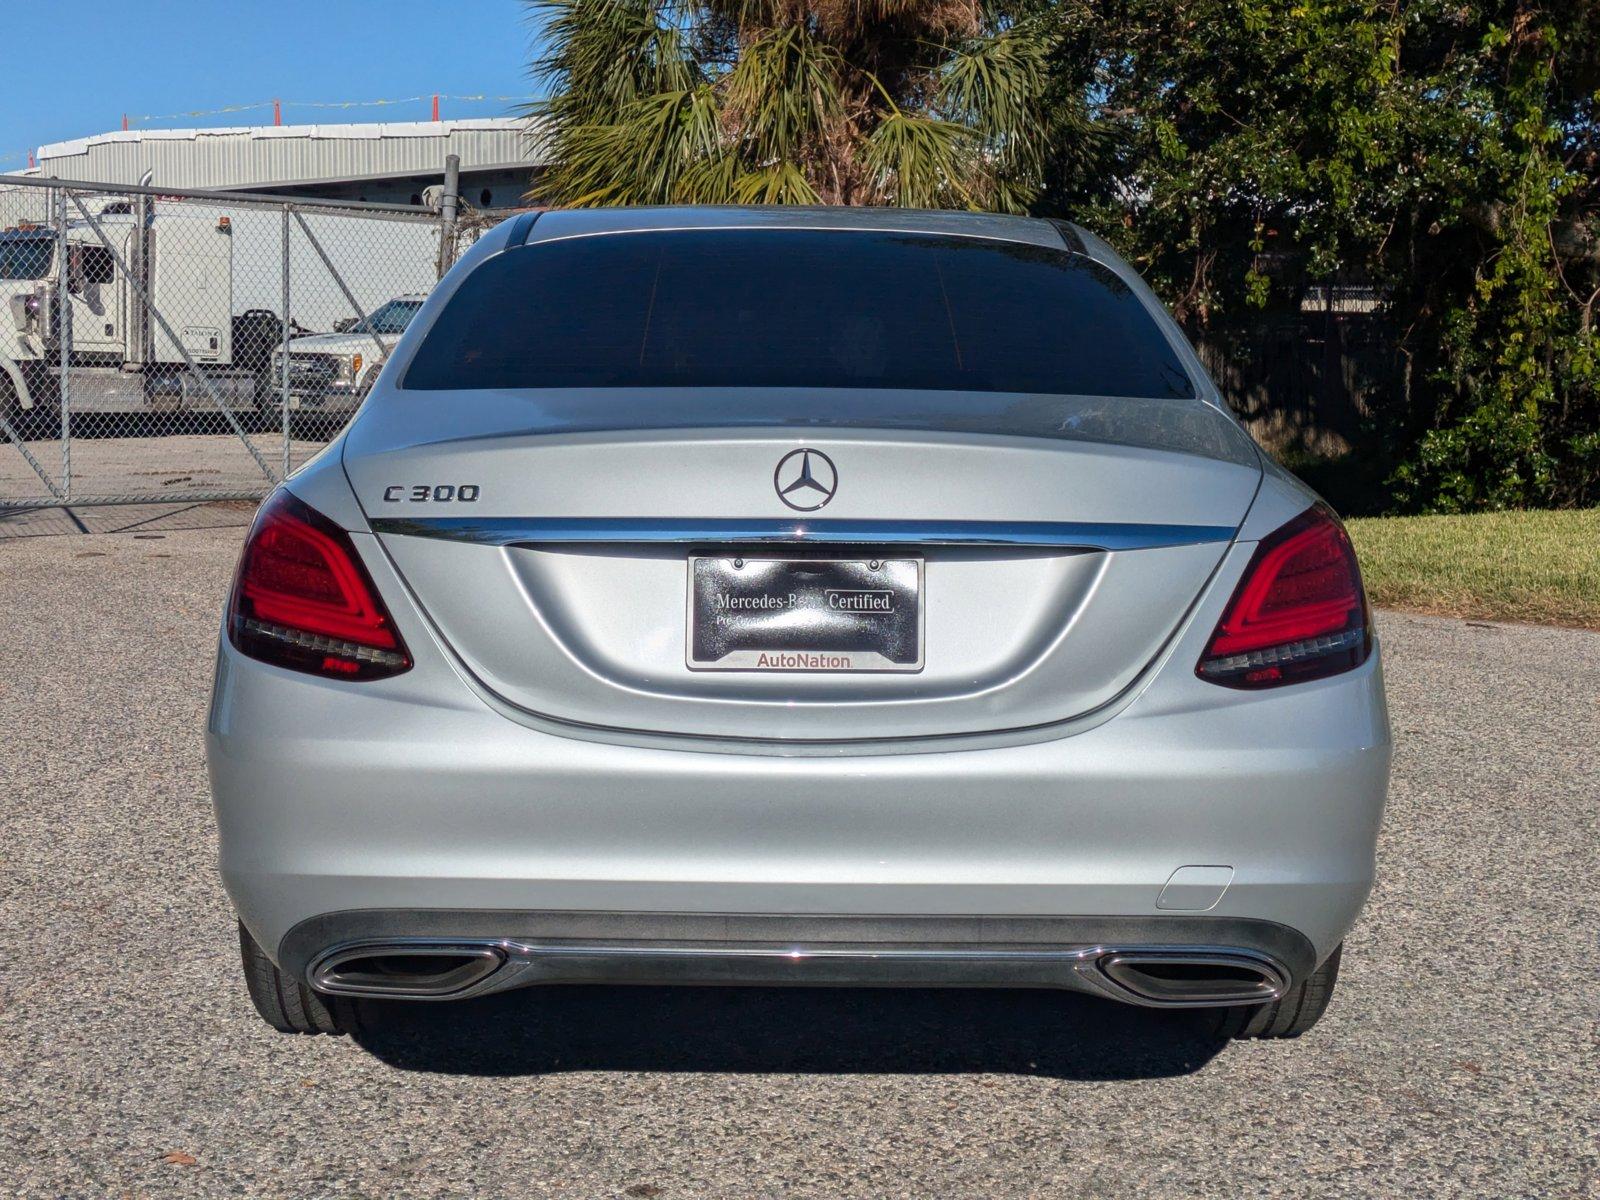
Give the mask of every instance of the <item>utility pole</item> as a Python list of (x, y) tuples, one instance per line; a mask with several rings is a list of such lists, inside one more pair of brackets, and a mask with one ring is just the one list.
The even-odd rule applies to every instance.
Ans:
[(460, 158), (455, 153), (446, 156), (443, 191), (441, 203), (440, 237), (437, 268), (437, 276), (442, 279), (453, 263), (454, 259), (457, 218)]

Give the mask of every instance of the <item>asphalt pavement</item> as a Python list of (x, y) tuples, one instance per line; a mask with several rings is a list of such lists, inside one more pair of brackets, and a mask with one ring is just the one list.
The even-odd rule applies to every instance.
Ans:
[(359, 1039), (275, 1035), (251, 1010), (240, 978), (231, 912), (217, 876), (201, 734), (217, 622), (241, 529), (0, 540), (0, 1195), (22, 1197), (344, 1196), (621, 1197), (991, 1196), (1194, 1197), (1600, 1196), (1600, 634), (1380, 613), (1398, 754), (1375, 891), (1347, 946), (1339, 992), (1320, 1026), (1296, 1042), (1216, 1044), (1186, 1018), (1049, 993), (804, 990), (571, 989), (521, 992), (464, 1005), (372, 1008)]

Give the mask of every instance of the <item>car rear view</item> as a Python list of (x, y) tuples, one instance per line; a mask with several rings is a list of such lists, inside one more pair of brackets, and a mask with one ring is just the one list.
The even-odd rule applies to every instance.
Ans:
[(1342, 942), (1366, 898), (1388, 774), (1389, 740), (1376, 642), (1351, 547), (1335, 515), (1257, 450), (1222, 406), (1183, 337), (1137, 278), (1098, 240), (1062, 222), (886, 210), (628, 209), (524, 215), (484, 236), (417, 313), (345, 435), (265, 502), (248, 539), (223, 629), (208, 740), (225, 878), (238, 911), (250, 994), (277, 1028), (336, 1032), (362, 997), (457, 999), (540, 983), (635, 982), (1056, 987), (1146, 1006), (1205, 1008), (1236, 1035), (1295, 1035), (1316, 1021), (1331, 994)]

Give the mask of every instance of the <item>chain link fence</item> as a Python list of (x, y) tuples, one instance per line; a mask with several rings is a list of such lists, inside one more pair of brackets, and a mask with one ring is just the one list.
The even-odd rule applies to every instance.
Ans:
[(460, 229), (436, 209), (138, 188), (0, 176), (0, 510), (103, 504), (257, 499), (336, 434), (369, 390), (406, 325), (456, 251)]

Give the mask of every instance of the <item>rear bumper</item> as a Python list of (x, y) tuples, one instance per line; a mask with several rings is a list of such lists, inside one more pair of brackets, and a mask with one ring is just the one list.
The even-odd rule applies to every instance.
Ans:
[[(297, 974), (332, 946), (376, 936), (510, 939), (586, 939), (586, 921), (639, 913), (658, 919), (800, 918), (947, 919), (970, 931), (991, 928), (995, 918), (1058, 921), (1044, 939), (1058, 948), (1183, 944), (1264, 950), (1296, 977), (1328, 955), (1353, 923), (1371, 886), (1374, 845), (1386, 791), (1390, 749), (1378, 657), (1345, 676), (1266, 693), (1233, 693), (1200, 682), (1174, 662), (1116, 715), (1079, 733), (1025, 744), (837, 756), (712, 752), (555, 734), (507, 719), (423, 650), (414, 673), (359, 686), (301, 676), (243, 658), (223, 642), (208, 743), (225, 882), (242, 919), (262, 946)], [(919, 967), (897, 981), (892, 956), (849, 976), (857, 982), (932, 982)], [(1283, 928), (1302, 950), (1241, 939), (1239, 921)], [(1199, 865), (1225, 888), (1162, 891), (1179, 869)], [(776, 981), (716, 968), (721, 981)], [(1017, 980), (992, 963), (987, 978)], [(984, 931), (986, 946), (1013, 944)], [(831, 981), (813, 969), (804, 982)]]

